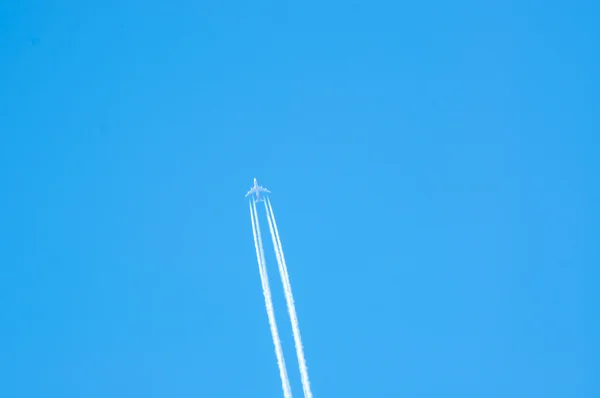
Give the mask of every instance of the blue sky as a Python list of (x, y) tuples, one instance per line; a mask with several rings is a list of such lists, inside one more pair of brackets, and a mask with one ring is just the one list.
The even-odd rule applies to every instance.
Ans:
[[(269, 189), (288, 262), (314, 397), (597, 397), (599, 392), (598, 242), (599, 54), (598, 2), (487, 2), (295, 2), (109, 1), (92, 3), (65, 1), (4, 2), (0, 7), (0, 177), (2, 182), (0, 244), (0, 396), (8, 398), (143, 397), (282, 397), (281, 388), (260, 285), (245, 194), (255, 176)], [(302, 397), (292, 338), (274, 258), (269, 251), (267, 258), (279, 325), (295, 397)]]

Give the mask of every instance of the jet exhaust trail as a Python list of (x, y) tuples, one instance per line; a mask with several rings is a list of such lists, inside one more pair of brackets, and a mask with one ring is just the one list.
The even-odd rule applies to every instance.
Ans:
[(292, 398), (291, 388), (288, 377), (284, 358), (274, 313), (270, 289), (266, 267), (258, 217), (255, 203), (250, 205), (250, 211), (254, 241), (262, 287), (265, 300), (266, 309), (278, 364), (284, 397), (285, 398)]
[(290, 318), (295, 345), (301, 377), (302, 385), (305, 398), (312, 398), (306, 363), (295, 306), (291, 285), (277, 226), (275, 220), (274, 213), (270, 201), (267, 196), (264, 202), (270, 231), (275, 251), (287, 305), (288, 311)]
[(291, 285), (280, 238), (272, 206), (268, 197), (259, 195), (263, 192), (270, 193), (266, 188), (259, 186), (256, 178), (254, 178), (254, 184), (245, 197), (255, 194), (257, 199), (252, 198), (250, 209), (255, 246), (268, 317), (275, 348), (285, 398), (291, 398), (291, 390), (277, 328), (273, 308), (265, 261), (264, 252), (256, 205), (257, 201), (264, 201), (267, 219), (277, 261), (291, 324), (301, 377), (302, 386), (305, 398), (312, 398), (306, 363), (294, 301)]

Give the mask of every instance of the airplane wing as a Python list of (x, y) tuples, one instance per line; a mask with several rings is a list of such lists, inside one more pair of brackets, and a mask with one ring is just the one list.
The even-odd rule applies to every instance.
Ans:
[(251, 194), (252, 194), (253, 190), (254, 189), (250, 189), (246, 195), (244, 196), (247, 197)]
[(262, 192), (272, 193), (270, 191), (265, 188), (261, 187), (259, 187), (258, 190)]

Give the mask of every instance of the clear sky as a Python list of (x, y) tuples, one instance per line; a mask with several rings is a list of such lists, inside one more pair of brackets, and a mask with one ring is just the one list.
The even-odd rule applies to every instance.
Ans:
[[(314, 398), (474, 397), (598, 398), (600, 361), (599, 232), (600, 3), (596, 1), (373, 1), (108, 1), (4, 1), (0, 7), (0, 315), (0, 396), (4, 398), (283, 397), (260, 287), (246, 194), (255, 176), (270, 191), (290, 271)], [(267, 257), (278, 320), (295, 397), (302, 397), (291, 333), (272, 252)]]

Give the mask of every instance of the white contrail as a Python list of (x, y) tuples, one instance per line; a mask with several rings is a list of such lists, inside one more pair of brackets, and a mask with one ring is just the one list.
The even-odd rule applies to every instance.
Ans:
[(289, 276), (277, 227), (274, 215), (270, 202), (267, 197), (265, 200), (265, 207), (271, 235), (274, 246), (285, 295), (288, 310), (290, 318), (295, 345), (301, 376), (302, 385), (305, 398), (312, 398), (306, 363), (304, 355), (300, 332)]
[(267, 313), (276, 355), (281, 379), (284, 398), (292, 398), (292, 394), (287, 372), (284, 358), (275, 318), (267, 272), (265, 264), (264, 251), (262, 244), (259, 222), (255, 204), (250, 204), (250, 211), (254, 241), (257, 258)]

